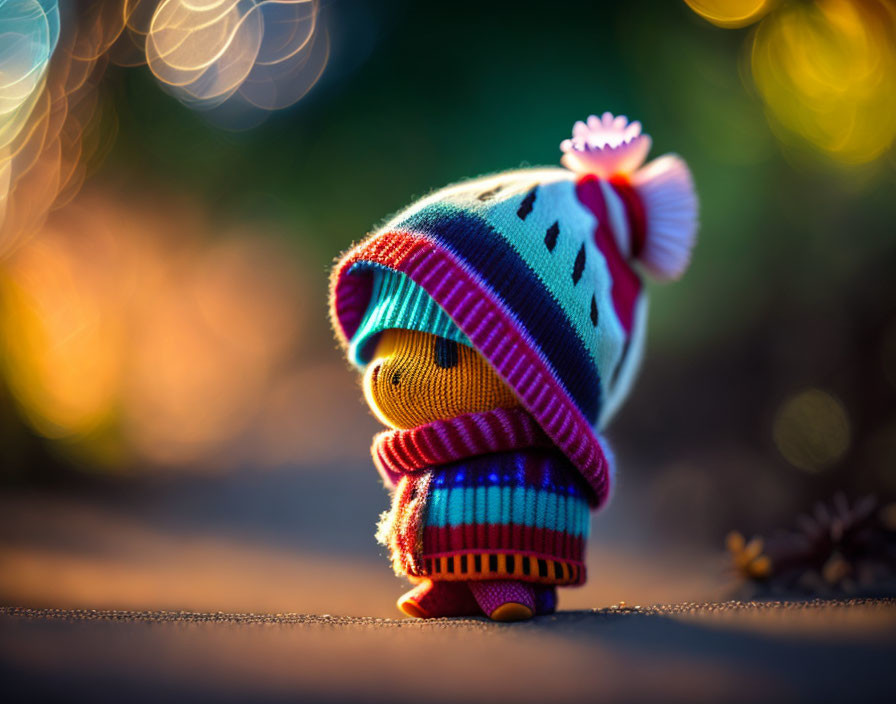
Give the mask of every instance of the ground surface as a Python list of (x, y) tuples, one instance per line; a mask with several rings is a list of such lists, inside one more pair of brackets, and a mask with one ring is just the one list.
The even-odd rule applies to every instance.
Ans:
[[(621, 490), (609, 509), (596, 518), (588, 556), (589, 584), (560, 592), (562, 613), (523, 624), (501, 625), (479, 620), (420, 622), (399, 619), (394, 600), (408, 587), (392, 573), (371, 533), (387, 499), (366, 459), (352, 463), (311, 465), (280, 471), (249, 471), (208, 476), (140, 477), (48, 487), (5, 487), (0, 493), (0, 605), (13, 608), (0, 609), (0, 701), (232, 702), (453, 702), (457, 701), (580, 702), (896, 701), (896, 603), (889, 601), (832, 602), (803, 605), (721, 605), (731, 592), (720, 535), (696, 549), (649, 523), (650, 509), (633, 503), (644, 491)], [(642, 610), (611, 608), (623, 601)], [(686, 602), (704, 605), (646, 607)]]
[(139, 701), (344, 702), (497, 701), (530, 702), (598, 701), (767, 702), (871, 701), (892, 702), (896, 678), (896, 600), (858, 600), (849, 602), (688, 604), (634, 609), (620, 608), (567, 612), (521, 624), (495, 624), (477, 619), (421, 621), (326, 616), (17, 609), (0, 609), (0, 667), (6, 702), (45, 699)]

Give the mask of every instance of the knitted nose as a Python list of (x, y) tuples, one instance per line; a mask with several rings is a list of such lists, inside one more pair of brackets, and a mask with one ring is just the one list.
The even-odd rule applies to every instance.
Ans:
[(424, 332), (390, 329), (382, 333), (364, 378), (365, 396), (371, 408), (385, 424), (398, 428), (412, 428), (435, 420), (452, 418), (463, 414), (516, 406), (518, 402), (512, 392), (482, 358), (469, 346)]

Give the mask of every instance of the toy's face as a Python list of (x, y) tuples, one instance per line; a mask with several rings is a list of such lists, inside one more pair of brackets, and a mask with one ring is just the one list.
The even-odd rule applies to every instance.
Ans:
[(364, 377), (364, 393), (370, 407), (383, 422), (395, 428), (408, 429), (437, 420), (448, 419), (464, 414), (521, 405), (513, 393), (481, 356), (468, 346), (424, 332), (390, 329), (382, 332)]

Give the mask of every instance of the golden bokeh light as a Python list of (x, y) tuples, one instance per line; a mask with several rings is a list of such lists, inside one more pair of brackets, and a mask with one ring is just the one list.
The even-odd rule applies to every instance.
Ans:
[(762, 22), (754, 37), (751, 61), (754, 80), (773, 120), (840, 161), (851, 163), (867, 162), (879, 156), (892, 145), (896, 132), (896, 8), (890, 3), (869, 0), (859, 3), (846, 0), (822, 0), (816, 3), (798, 3), (785, 6)]
[(795, 146), (807, 143), (837, 162), (854, 165), (871, 162), (890, 150), (896, 138), (896, 4), (888, 0), (818, 0), (814, 2), (771, 2), (759, 0), (684, 0), (697, 14), (722, 27), (740, 27), (761, 20), (749, 38), (748, 67), (754, 84), (765, 105), (769, 125), (782, 142)]
[(849, 418), (841, 402), (825, 391), (812, 388), (794, 395), (781, 406), (776, 415), (773, 426), (773, 440), (784, 458), (794, 466), (808, 472), (815, 472), (823, 470), (837, 462), (849, 448), (851, 433)]
[(104, 257), (94, 257), (79, 238), (84, 234), (49, 230), (45, 238), (22, 250), (8, 265), (2, 279), (2, 327), (5, 331), (2, 357), (7, 383), (37, 431), (49, 437), (87, 436), (111, 417), (123, 370), (122, 345), (125, 332), (123, 316), (109, 308), (115, 299), (115, 282), (103, 273)]
[(720, 27), (731, 28), (743, 27), (756, 21), (764, 15), (777, 4), (778, 0), (684, 0), (693, 11), (705, 19)]
[(303, 322), (299, 281), (287, 252), (256, 232), (214, 238), (210, 221), (190, 208), (169, 203), (163, 214), (149, 204), (98, 194), (82, 195), (10, 258), (2, 276), (0, 329), (15, 332), (4, 336), (0, 353), (4, 380), (31, 425), (42, 435), (62, 440), (92, 462), (109, 456), (110, 439), (139, 464), (197, 466), (212, 464), (231, 448), (281, 376), (289, 371)]

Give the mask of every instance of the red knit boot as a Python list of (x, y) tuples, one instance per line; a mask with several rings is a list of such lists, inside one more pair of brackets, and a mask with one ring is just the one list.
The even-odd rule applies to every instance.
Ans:
[(415, 587), (400, 597), (397, 603), (399, 609), (408, 616), (416, 618), (432, 618), (479, 615), (481, 613), (478, 605), (466, 583), (449, 581), (436, 581), (425, 579)]

